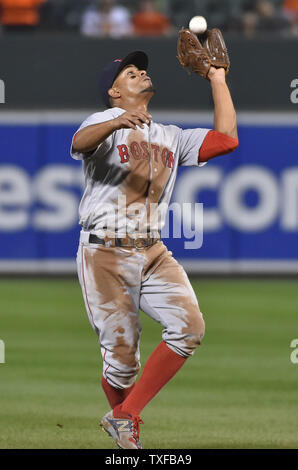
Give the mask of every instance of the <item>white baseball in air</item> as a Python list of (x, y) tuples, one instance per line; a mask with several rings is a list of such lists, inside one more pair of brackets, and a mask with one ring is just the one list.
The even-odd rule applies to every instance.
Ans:
[(202, 16), (195, 16), (190, 20), (189, 25), (189, 29), (196, 34), (200, 34), (204, 33), (207, 29), (207, 23), (206, 19)]

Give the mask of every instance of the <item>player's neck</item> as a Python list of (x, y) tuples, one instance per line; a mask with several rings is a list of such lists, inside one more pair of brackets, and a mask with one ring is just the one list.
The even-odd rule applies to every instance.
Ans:
[(116, 105), (121, 108), (131, 112), (134, 111), (138, 111), (147, 112), (150, 99), (131, 100), (131, 101), (127, 99), (120, 102)]

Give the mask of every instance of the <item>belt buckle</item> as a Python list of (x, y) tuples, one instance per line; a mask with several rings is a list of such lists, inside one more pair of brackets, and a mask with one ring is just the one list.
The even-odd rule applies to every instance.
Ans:
[(145, 240), (141, 238), (137, 238), (135, 241), (135, 247), (138, 249), (142, 249), (146, 246), (144, 242), (145, 242)]

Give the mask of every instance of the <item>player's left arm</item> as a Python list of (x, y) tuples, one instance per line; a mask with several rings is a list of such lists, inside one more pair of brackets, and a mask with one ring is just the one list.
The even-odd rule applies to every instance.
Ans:
[(236, 113), (230, 92), (226, 80), (226, 74), (224, 68), (219, 68), (211, 67), (208, 76), (211, 86), (214, 105), (214, 129), (207, 134), (201, 147), (199, 154), (199, 162), (205, 162), (212, 158), (232, 152), (238, 147), (239, 143), (237, 129), (237, 120)]
[(214, 130), (220, 132), (238, 140), (236, 112), (233, 103), (229, 89), (226, 80), (226, 76), (224, 68), (219, 68), (211, 67), (208, 75), (211, 85), (214, 104)]

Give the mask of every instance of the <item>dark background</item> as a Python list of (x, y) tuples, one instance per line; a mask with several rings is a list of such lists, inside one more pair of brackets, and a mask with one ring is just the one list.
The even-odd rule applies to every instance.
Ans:
[[(152, 102), (152, 108), (205, 110), (211, 108), (210, 88), (208, 83), (195, 75), (188, 76), (176, 58), (176, 37), (167, 38), (109, 39), (93, 39), (81, 37), (76, 34), (57, 34), (38, 33), (31, 35), (18, 34), (13, 36), (5, 35), (0, 38), (0, 78), (6, 82), (6, 101), (5, 110), (16, 109), (46, 109), (92, 108), (102, 107), (98, 91), (98, 79), (102, 65), (114, 58), (121, 58), (131, 51), (138, 49), (143, 50), (150, 56), (149, 71), (153, 79), (157, 92)], [(237, 110), (294, 110), (290, 98), (290, 82), (298, 76), (297, 49), (297, 40), (270, 37), (246, 39), (235, 35), (225, 35), (231, 61), (231, 69), (228, 80)]]

